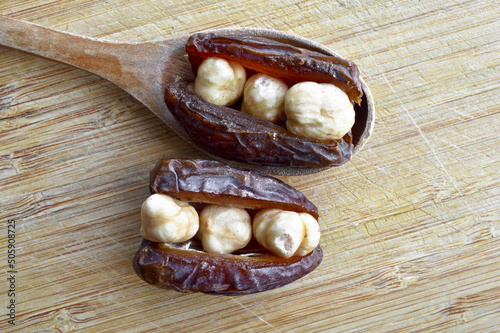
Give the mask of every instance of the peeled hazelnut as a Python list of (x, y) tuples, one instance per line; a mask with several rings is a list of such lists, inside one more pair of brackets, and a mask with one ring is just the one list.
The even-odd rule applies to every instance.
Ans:
[(244, 87), (241, 111), (256, 117), (273, 122), (278, 121), (282, 116), (284, 112), (284, 105), (285, 95), (288, 89), (287, 84), (281, 80), (270, 76), (266, 74), (258, 73), (249, 78)]
[(198, 236), (201, 240), (204, 251), (210, 253), (231, 253), (246, 246), (252, 238), (252, 232), (251, 217), (245, 209), (216, 205), (212, 204), (204, 207), (200, 214), (200, 226)]
[(195, 236), (199, 226), (199, 217), (194, 207), (186, 203), (163, 194), (153, 194), (144, 201), (141, 210), (141, 233), (144, 238), (154, 242), (176, 243), (186, 241)]
[(319, 225), (316, 219), (311, 215), (307, 213), (298, 213), (301, 219), (305, 229), (304, 237), (299, 247), (294, 255), (299, 256), (304, 256), (308, 254), (314, 250), (319, 243), (320, 237), (320, 230)]
[(224, 106), (234, 104), (242, 95), (243, 89), (246, 79), (246, 72), (243, 66), (238, 63), (219, 58), (212, 57), (204, 60), (199, 67), (195, 81), (195, 93), (207, 102), (218, 105)]
[(354, 108), (347, 95), (339, 88), (332, 84), (323, 83), (319, 84), (314, 82), (301, 82), (291, 87), (288, 91), (285, 98), (285, 110), (287, 117), (286, 127), (289, 131), (303, 137), (321, 140), (337, 140), (341, 138), (350, 130), (354, 123), (355, 115)]
[(253, 222), (253, 234), (255, 239), (265, 248), (278, 256), (288, 258), (294, 255), (298, 255), (303, 256), (312, 251), (319, 244), (319, 228), (313, 225), (317, 223), (313, 216), (306, 213), (299, 213), (274, 209), (265, 209), (258, 212), (255, 216)]

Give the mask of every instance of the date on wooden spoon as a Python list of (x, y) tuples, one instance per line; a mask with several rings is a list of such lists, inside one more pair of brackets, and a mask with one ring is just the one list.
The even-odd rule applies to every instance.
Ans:
[[(116, 84), (142, 103), (174, 131), (189, 142), (216, 159), (227, 161), (195, 143), (187, 132), (185, 126), (178, 121), (165, 102), (164, 96), (167, 85), (173, 83), (179, 76), (185, 79), (194, 79), (191, 65), (186, 59), (186, 44), (190, 36), (179, 36), (174, 38), (135, 43), (114, 42), (67, 33), (0, 15), (0, 44), (74, 66), (100, 76)], [(315, 53), (337, 56), (334, 52), (323, 46), (307, 39), (290, 34), (273, 30), (253, 28), (228, 28), (210, 31), (219, 35), (231, 37), (261, 37), (298, 48), (309, 50)], [(350, 135), (352, 146), (351, 156), (357, 153), (363, 146), (371, 134), (374, 122), (374, 106), (370, 92), (364, 81), (360, 78), (362, 97), (355, 106), (356, 116)], [(308, 173), (319, 170), (317, 167), (291, 167), (285, 164), (261, 166), (257, 163), (251, 167), (260, 171), (276, 174), (288, 175)], [(235, 165), (246, 161), (230, 161)]]

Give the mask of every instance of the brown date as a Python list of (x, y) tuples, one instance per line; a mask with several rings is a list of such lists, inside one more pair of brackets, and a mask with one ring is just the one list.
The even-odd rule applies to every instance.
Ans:
[(327, 55), (276, 41), (268, 38), (255, 37), (218, 36), (211, 33), (197, 33), (190, 37), (186, 45), (186, 49), (190, 62), (195, 73), (202, 60), (209, 57), (217, 57), (237, 62), (247, 69), (277, 77), (289, 82), (294, 83), (301, 81), (311, 81), (321, 83), (330, 83), (336, 85), (346, 93), (351, 100), (359, 104), (363, 95), (358, 68), (353, 62), (338, 56)]
[(206, 102), (189, 89), (187, 82), (177, 81), (167, 86), (165, 92), (165, 100), (169, 109), (177, 120), (183, 127), (193, 142), (209, 153), (229, 160), (263, 166), (291, 167), (296, 168), (322, 168), (341, 165), (350, 159), (353, 147), (351, 133), (346, 134), (341, 140), (330, 142), (324, 142), (300, 137), (279, 126), (227, 107), (219, 106)]
[[(183, 292), (199, 292), (229, 295), (249, 294), (279, 287), (292, 282), (313, 271), (322, 262), (322, 251), (319, 245), (310, 253), (304, 257), (297, 256), (286, 258), (278, 257), (252, 242), (245, 248), (232, 254), (219, 254), (202, 252), (199, 241), (193, 239), (184, 243), (170, 244), (152, 242), (144, 239), (133, 260), (133, 266), (138, 276), (148, 283), (161, 288), (172, 289)], [(316, 206), (307, 199), (302, 193), (278, 179), (252, 171), (231, 167), (215, 161), (180, 159), (164, 159), (159, 162), (151, 172), (150, 183), (150, 193), (163, 193), (184, 201), (199, 203), (217, 203), (223, 205), (231, 205), (249, 209), (278, 208), (300, 212), (307, 212), (317, 218), (318, 214)]]
[(139, 276), (147, 282), (160, 288), (176, 290), (182, 292), (201, 292), (211, 294), (236, 295), (256, 293), (280, 287), (290, 283), (302, 277), (312, 271), (320, 264), (322, 257), (322, 251), (319, 245), (309, 255), (302, 257), (280, 258), (265, 252), (255, 253), (248, 255), (226, 254), (211, 254), (193, 249), (185, 249), (191, 244), (176, 244), (170, 245), (143, 240), (139, 249), (134, 258), (134, 268)]

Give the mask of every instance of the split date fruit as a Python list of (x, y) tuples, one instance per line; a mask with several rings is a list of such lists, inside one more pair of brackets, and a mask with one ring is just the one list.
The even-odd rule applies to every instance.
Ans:
[[(265, 249), (253, 240), (245, 248), (229, 254), (203, 252), (199, 240), (193, 239), (181, 243), (169, 244), (144, 239), (133, 260), (133, 266), (138, 276), (148, 283), (161, 288), (172, 289), (183, 292), (198, 292), (229, 295), (249, 294), (276, 288), (292, 282), (313, 271), (322, 262), (322, 250), (318, 244), (310, 253), (303, 256), (279, 257)], [(155, 194), (164, 194), (176, 199), (195, 204), (215, 204), (244, 208), (252, 211), (269, 208), (275, 208), (302, 213), (307, 213), (317, 219), (318, 213), (316, 206), (299, 191), (287, 184), (273, 177), (253, 171), (231, 167), (217, 161), (182, 159), (165, 159), (160, 161), (151, 172), (150, 183), (150, 193)]]
[[(351, 61), (332, 54), (328, 54), (291, 45), (269, 38), (250, 36), (222, 36), (211, 33), (196, 33), (189, 38), (185, 47), (192, 69), (197, 76), (193, 90), (190, 82), (179, 80), (167, 85), (165, 92), (165, 101), (170, 111), (194, 144), (215, 157), (219, 157), (225, 160), (267, 168), (270, 172), (289, 174), (315, 171), (329, 167), (342, 165), (352, 157), (355, 147), (359, 142), (358, 136), (366, 124), (364, 114), (366, 110), (363, 86), (357, 66)], [(256, 73), (280, 80), (286, 86), (292, 86), (301, 82), (313, 82), (337, 86), (345, 97), (347, 104), (358, 103), (351, 106), (351, 118), (337, 133), (330, 129), (341, 120), (330, 121), (327, 126), (322, 127), (318, 124), (326, 124), (323, 119), (309, 120), (312, 114), (308, 113), (299, 119), (307, 129), (300, 132), (284, 127), (284, 110), (279, 110), (282, 123), (263, 120), (249, 114), (248, 110), (240, 112), (238, 104), (228, 107), (232, 102), (212, 102), (212, 96), (203, 96), (207, 90), (216, 95), (239, 94), (241, 89), (229, 89), (236, 77), (244, 76), (245, 70), (247, 78)], [(207, 71), (219, 73), (213, 66), (205, 63), (212, 60), (227, 63), (228, 73), (238, 65), (243, 74), (228, 78), (228, 83), (218, 76), (206, 78), (197, 71), (203, 69), (203, 74)], [(211, 82), (213, 86), (205, 87), (200, 82)], [(314, 129), (309, 129), (308, 121), (314, 124)]]

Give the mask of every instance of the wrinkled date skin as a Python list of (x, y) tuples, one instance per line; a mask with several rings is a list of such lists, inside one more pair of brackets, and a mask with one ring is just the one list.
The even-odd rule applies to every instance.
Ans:
[(248, 209), (257, 209), (274, 208), (299, 212), (307, 212), (318, 220), (318, 211), (316, 206), (299, 191), (279, 179), (257, 172), (228, 166), (220, 162), (209, 160), (181, 159), (164, 159), (159, 161), (150, 174), (150, 192), (166, 194), (177, 199), (188, 202), (237, 206)]
[[(229, 295), (249, 294), (276, 288), (297, 280), (315, 269), (322, 262), (322, 251), (319, 245), (308, 255), (301, 257), (282, 258), (274, 255), (252, 242), (248, 247), (231, 254), (218, 254), (202, 252), (198, 240), (193, 240), (180, 244), (165, 244), (143, 240), (141, 245), (133, 260), (133, 266), (138, 276), (148, 283), (161, 288), (172, 289), (183, 292), (199, 292)], [(216, 203), (222, 205), (231, 205), (249, 209), (278, 208), (309, 213), (317, 218), (318, 214), (316, 206), (306, 199), (301, 192), (275, 178), (262, 174), (228, 166), (216, 161), (177, 159), (164, 159), (159, 162), (151, 173), (150, 184), (151, 193), (163, 193), (178, 199), (195, 203)]]
[(300, 278), (312, 271), (320, 264), (322, 257), (322, 250), (318, 245), (309, 255), (302, 257), (280, 258), (267, 253), (248, 255), (220, 254), (216, 255), (195, 250), (185, 249), (180, 245), (168, 245), (143, 240), (139, 250), (136, 254), (134, 260), (134, 268), (139, 276), (147, 282), (160, 288), (173, 289), (182, 292), (201, 292), (211, 294), (236, 295), (256, 293), (283, 286)]
[(341, 140), (330, 142), (323, 142), (300, 137), (277, 125), (229, 108), (212, 104), (204, 101), (188, 88), (188, 82), (178, 81), (167, 86), (165, 92), (165, 100), (169, 109), (177, 120), (184, 128), (195, 144), (212, 154), (229, 160), (263, 166), (306, 168), (322, 168), (341, 165), (350, 159), (353, 147), (351, 133), (346, 134)]
[(337, 56), (327, 55), (317, 52), (297, 47), (266, 38), (258, 37), (217, 36), (212, 33), (199, 33), (191, 36), (188, 40), (186, 50), (194, 72), (196, 73), (198, 67), (204, 58), (217, 57), (240, 63), (244, 67), (253, 71), (267, 74), (274, 77), (279, 77), (292, 84), (301, 81), (309, 81), (335, 84), (345, 92), (353, 102), (359, 103), (363, 94), (357, 66), (352, 62)]

